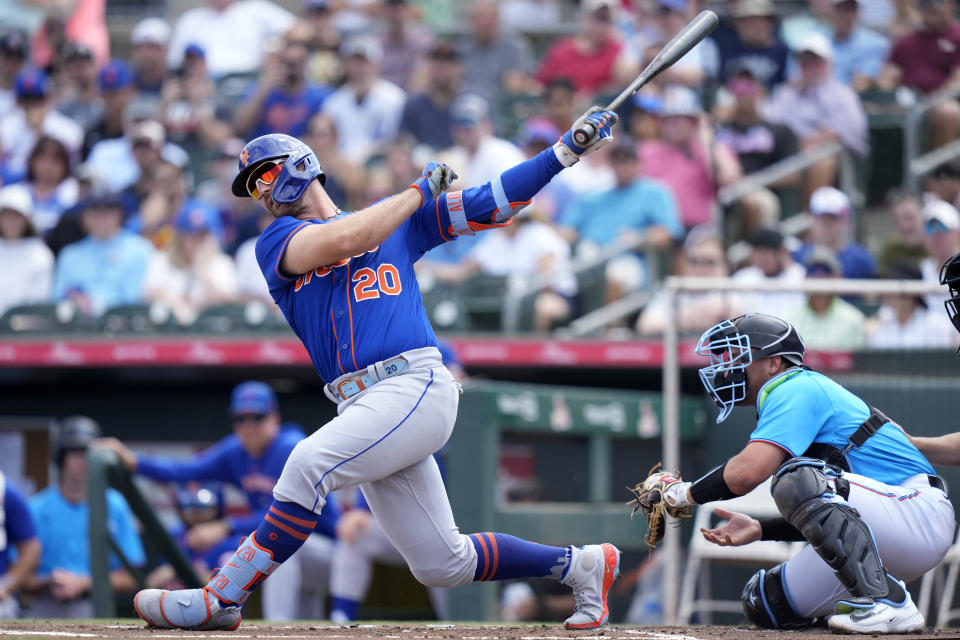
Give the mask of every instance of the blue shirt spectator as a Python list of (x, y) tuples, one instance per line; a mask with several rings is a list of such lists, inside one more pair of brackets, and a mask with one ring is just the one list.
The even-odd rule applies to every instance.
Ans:
[(850, 214), (851, 208), (849, 198), (841, 191), (832, 187), (820, 187), (811, 194), (809, 208), (812, 218), (810, 233), (811, 240), (800, 248), (793, 257), (798, 262), (804, 265), (816, 245), (823, 246), (833, 250), (841, 266), (841, 271), (844, 278), (873, 278), (876, 272), (875, 260), (866, 248), (849, 239)]
[(425, 92), (409, 96), (404, 107), (399, 126), (401, 132), (410, 133), (418, 142), (427, 144), (437, 150), (445, 149), (453, 145), (451, 105), (460, 92), (463, 75), (463, 67), (459, 52), (446, 42), (438, 42), (429, 55), (428, 84)]
[(732, 7), (731, 13), (735, 37), (715, 39), (720, 56), (720, 78), (724, 83), (732, 76), (732, 69), (745, 67), (769, 89), (785, 81), (789, 55), (789, 50), (777, 33), (776, 8), (771, 0), (737, 0)]
[[(64, 569), (76, 574), (89, 575), (91, 571), (88, 527), (89, 515), (87, 502), (74, 503), (67, 500), (57, 486), (51, 486), (31, 497), (29, 504), (43, 548), (40, 564), (37, 570), (39, 576), (47, 576), (56, 569)], [(108, 529), (114, 541), (127, 559), (134, 566), (143, 565), (146, 561), (144, 550), (137, 531), (132, 512), (120, 493), (112, 489), (107, 489)], [(115, 570), (123, 566), (118, 557), (110, 553), (110, 569)]]
[(851, 87), (858, 92), (869, 88), (876, 80), (890, 51), (890, 41), (884, 36), (858, 24), (859, 0), (835, 0), (831, 17), (834, 28), (832, 40), (834, 56), (833, 64), (835, 77), (838, 81)]
[(275, 88), (265, 97), (261, 116), (250, 135), (251, 138), (275, 132), (283, 132), (298, 138), (306, 133), (308, 120), (315, 114), (319, 112), (325, 99), (332, 92), (328, 86), (305, 86), (292, 93), (282, 88)]
[(71, 299), (85, 315), (94, 316), (113, 306), (142, 303), (144, 293), (143, 287), (147, 266), (155, 250), (145, 238), (122, 228), (123, 220), (122, 206), (116, 198), (111, 197), (89, 201), (82, 215), (88, 236), (84, 239), (66, 246), (61, 252), (57, 262), (53, 288), (54, 301)]

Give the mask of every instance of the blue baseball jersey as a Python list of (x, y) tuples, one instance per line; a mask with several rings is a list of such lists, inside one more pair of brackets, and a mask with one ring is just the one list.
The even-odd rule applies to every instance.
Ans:
[[(848, 439), (870, 415), (870, 408), (864, 401), (831, 379), (821, 374), (806, 369), (790, 369), (769, 380), (760, 390), (758, 398), (758, 423), (749, 440), (769, 443), (781, 448), (791, 457), (802, 456), (812, 444), (818, 443), (844, 449)], [(929, 462), (909, 441), (901, 429), (895, 423), (887, 422), (859, 448), (853, 448), (846, 456), (850, 471), (890, 485), (899, 485), (904, 479), (917, 474), (936, 474)]]
[(289, 241), (295, 234), (311, 225), (328, 224), (354, 214), (344, 213), (328, 220), (283, 217), (273, 221), (261, 235), (256, 243), (256, 255), (272, 296), (292, 328), (304, 344), (318, 373), (327, 382), (408, 350), (438, 345), (424, 309), (413, 265), (428, 250), (461, 235), (508, 223), (511, 211), (525, 203), (563, 168), (552, 149), (548, 149), (506, 171), (494, 181), (462, 191), (445, 193), (423, 204), (380, 245), (363, 254), (301, 274), (282, 273), (280, 264)]
[(5, 485), (3, 500), (4, 519), (3, 524), (5, 531), (0, 547), (0, 575), (6, 574), (12, 558), (11, 551), (15, 550), (17, 544), (37, 537), (33, 519), (26, 501), (20, 492), (7, 481)]
[[(196, 456), (185, 460), (146, 456), (138, 456), (138, 473), (156, 480), (171, 482), (202, 481), (213, 480), (232, 483), (245, 493), (251, 511), (249, 515), (228, 518), (232, 532), (244, 535), (256, 530), (273, 501), (273, 489), (292, 450), (305, 436), (300, 427), (286, 422), (264, 455), (258, 458), (251, 457), (243, 448), (237, 437), (231, 434)], [(327, 501), (314, 532), (335, 538), (335, 526), (340, 514), (340, 509), (334, 496), (327, 496)]]
[[(88, 527), (89, 513), (87, 502), (73, 503), (65, 499), (57, 486), (53, 485), (31, 497), (29, 504), (42, 548), (42, 554), (36, 573), (41, 576), (47, 576), (55, 569), (63, 569), (81, 575), (89, 575), (91, 571)], [(121, 494), (113, 489), (107, 489), (108, 533), (130, 563), (136, 567), (143, 566), (147, 561), (132, 512)], [(123, 564), (112, 551), (109, 556), (109, 567), (111, 571), (122, 568)]]

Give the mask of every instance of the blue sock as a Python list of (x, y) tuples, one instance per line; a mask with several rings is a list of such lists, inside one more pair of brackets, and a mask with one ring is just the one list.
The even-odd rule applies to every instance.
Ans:
[(557, 580), (561, 579), (569, 563), (570, 557), (569, 549), (538, 544), (500, 533), (476, 533), (469, 536), (477, 552), (478, 560), (474, 580), (478, 581), (501, 580), (532, 577), (551, 577)]
[(331, 599), (331, 613), (338, 611), (344, 615), (350, 621), (356, 620), (359, 603), (354, 600), (334, 596)]
[(260, 546), (272, 552), (274, 561), (282, 563), (295, 553), (306, 540), (320, 518), (309, 510), (295, 503), (274, 500), (267, 513), (255, 532), (256, 540)]

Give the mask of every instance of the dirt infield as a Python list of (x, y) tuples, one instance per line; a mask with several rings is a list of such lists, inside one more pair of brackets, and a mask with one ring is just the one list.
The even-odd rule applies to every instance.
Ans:
[[(195, 632), (172, 630), (152, 630), (131, 621), (95, 622), (61, 622), (12, 620), (0, 622), (0, 639), (19, 638), (26, 640), (59, 640), (63, 638), (123, 638), (157, 640), (162, 638), (185, 639), (189, 638), (242, 640), (249, 639), (292, 639), (303, 638), (331, 640), (567, 640), (571, 638), (598, 637), (609, 640), (772, 640), (773, 634), (786, 633), (790, 640), (836, 640), (844, 637), (817, 630), (790, 632), (762, 631), (741, 627), (703, 626), (673, 627), (648, 627), (610, 626), (598, 632), (567, 632), (557, 625), (405, 624), (391, 623), (343, 625), (298, 623), (283, 625), (272, 623), (245, 623), (235, 632)], [(927, 638), (946, 640), (960, 637), (960, 630), (930, 630), (921, 634), (883, 636), (884, 640), (921, 640)]]

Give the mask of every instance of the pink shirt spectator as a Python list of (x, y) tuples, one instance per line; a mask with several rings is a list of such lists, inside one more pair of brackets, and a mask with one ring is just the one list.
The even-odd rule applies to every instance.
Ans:
[(564, 38), (556, 43), (548, 50), (536, 75), (536, 79), (544, 84), (557, 77), (567, 77), (573, 82), (577, 93), (590, 93), (599, 91), (609, 85), (613, 79), (613, 66), (624, 45), (618, 40), (613, 38), (608, 39), (604, 46), (592, 53), (587, 53), (579, 46), (574, 38)]
[(902, 83), (915, 88), (924, 93), (929, 93), (938, 89), (948, 80), (956, 67), (960, 65), (960, 24), (952, 23), (941, 33), (935, 34), (922, 30), (916, 31), (898, 40), (890, 56), (890, 61), (902, 70)]
[(713, 203), (717, 190), (710, 171), (710, 159), (699, 144), (693, 145), (691, 155), (686, 154), (683, 149), (657, 140), (643, 142), (639, 147), (640, 169), (645, 177), (658, 179), (669, 187), (677, 202), (682, 223), (687, 229), (710, 221)]
[[(63, 30), (67, 40), (86, 45), (92, 50), (98, 66), (106, 64), (110, 57), (110, 44), (105, 19), (105, 10), (106, 0), (79, 0), (74, 10), (67, 19)], [(54, 62), (55, 54), (44, 24), (34, 35), (32, 44), (34, 65), (41, 67), (48, 67)]]

